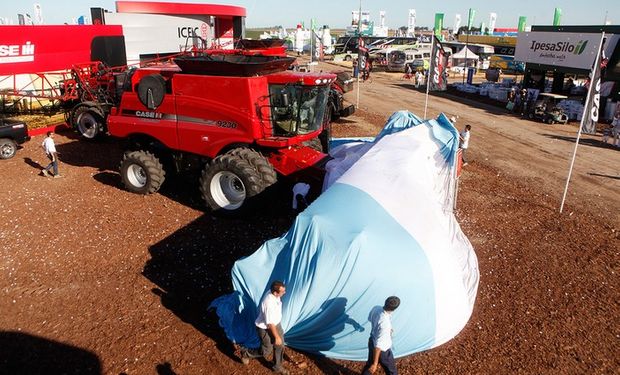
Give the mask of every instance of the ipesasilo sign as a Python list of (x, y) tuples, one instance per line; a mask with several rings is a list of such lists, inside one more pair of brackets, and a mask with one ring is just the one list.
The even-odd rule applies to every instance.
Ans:
[(586, 33), (542, 32), (519, 32), (517, 43), (515, 50), (515, 61), (519, 61), (546, 65), (559, 66), (590, 70), (595, 59), (600, 40), (600, 34)]

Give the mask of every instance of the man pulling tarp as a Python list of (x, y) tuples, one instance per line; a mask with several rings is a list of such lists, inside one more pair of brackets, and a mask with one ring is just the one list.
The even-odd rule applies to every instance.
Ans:
[(371, 331), (368, 312), (383, 304), (386, 296), (398, 296), (402, 304), (391, 325), (396, 333), (391, 347), (396, 358), (435, 347), (451, 339), (464, 327), (472, 312), (477, 290), (479, 274), (476, 256), (470, 243), (462, 232), (452, 211), (452, 193), (458, 141), (458, 132), (443, 114), (436, 120), (423, 121), (411, 113), (402, 111), (391, 116), (383, 131), (373, 142), (342, 146), (336, 149), (328, 170), (328, 189), (297, 217), (289, 231), (281, 237), (267, 241), (253, 254), (236, 262), (232, 271), (234, 292), (212, 301), (229, 340), (245, 347), (259, 347), (259, 342), (254, 325), (258, 306), (273, 280), (283, 280), (287, 293), (282, 298), (282, 325), (286, 345), (309, 352), (318, 352), (329, 357), (361, 361), (368, 359), (368, 342)]

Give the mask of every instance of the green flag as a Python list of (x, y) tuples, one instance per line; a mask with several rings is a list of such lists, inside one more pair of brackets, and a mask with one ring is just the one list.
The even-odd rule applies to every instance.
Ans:
[(526, 16), (521, 16), (519, 17), (518, 26), (518, 31), (520, 32), (524, 32), (526, 27)]
[(561, 22), (561, 18), (562, 12), (561, 8), (555, 8), (554, 15), (553, 26), (560, 26)]
[(443, 13), (436, 13), (435, 16), (435, 21), (434, 32), (438, 39), (442, 40), (442, 39), (443, 19), (444, 15)]
[(467, 23), (468, 30), (471, 28), (474, 22), (475, 14), (475, 9), (470, 8), (469, 10), (468, 21), (468, 25)]

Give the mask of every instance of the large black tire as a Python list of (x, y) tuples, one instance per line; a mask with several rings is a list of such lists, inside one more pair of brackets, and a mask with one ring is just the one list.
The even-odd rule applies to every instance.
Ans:
[(123, 183), (127, 190), (139, 194), (149, 194), (157, 192), (165, 180), (165, 170), (157, 157), (153, 154), (147, 151), (127, 151), (124, 155), (120, 165), (120, 172)]
[(95, 107), (81, 104), (72, 109), (71, 122), (72, 127), (79, 133), (81, 137), (87, 140), (93, 140), (99, 137), (106, 132), (106, 126), (105, 119), (100, 110)]
[(264, 189), (276, 183), (277, 181), (277, 174), (272, 164), (260, 153), (252, 149), (240, 147), (229, 151), (228, 154), (239, 156), (250, 164), (259, 174), (262, 184), (262, 188)]
[(247, 204), (248, 199), (257, 195), (263, 191), (263, 182), (258, 172), (248, 161), (244, 160), (241, 156), (228, 153), (223, 155), (218, 156), (205, 166), (200, 181), (200, 189), (207, 206), (214, 211), (234, 213), (235, 212), (240, 212)]
[(15, 156), (17, 149), (17, 144), (12, 139), (6, 138), (1, 138), (0, 141), (0, 159), (9, 159)]

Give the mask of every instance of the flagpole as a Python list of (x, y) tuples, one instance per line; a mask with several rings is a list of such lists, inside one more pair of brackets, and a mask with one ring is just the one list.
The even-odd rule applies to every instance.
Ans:
[(462, 82), (464, 85), (465, 81), (465, 76), (467, 73), (468, 63), (467, 59), (468, 49), (468, 41), (470, 32), (471, 24), (473, 23), (472, 10), (473, 9), (469, 8), (468, 13), (468, 20), (466, 37), (465, 56), (464, 66), (462, 78)]
[[(584, 113), (581, 119), (576, 141), (569, 170), (561, 203), (560, 210), (560, 215), (563, 211), (563, 209), (573, 168), (576, 157), (576, 154), (583, 128), (585, 119), (587, 115), (584, 110)], [(600, 69), (601, 48), (604, 40), (605, 32), (603, 32), (601, 38), (594, 65), (594, 67), (591, 73), (591, 78), (590, 85), (586, 99), (586, 105), (584, 109), (587, 109), (589, 103), (592, 98), (591, 97), (593, 93), (593, 87), (599, 82), (594, 82), (595, 75), (596, 69)]]
[(462, 80), (463, 85), (465, 82), (465, 75), (468, 73), (466, 72), (468, 63), (467, 61), (468, 45), (469, 30), (469, 26), (468, 29), (466, 36), (465, 56), (464, 66)]
[(361, 16), (362, 2), (361, 0), (359, 1), (358, 22), (357, 26), (358, 42), (358, 46), (357, 69), (357, 83), (356, 104), (356, 108), (358, 108), (359, 110), (360, 94), (360, 72), (361, 74), (360, 65), (359, 42), (361, 39)]
[[(429, 71), (427, 76), (425, 80), (426, 80), (426, 93), (425, 98), (424, 115), (423, 117), (426, 121), (427, 117), (427, 113), (428, 101), (430, 85), (431, 72)], [(434, 61), (434, 58), (435, 48), (437, 48), (434, 34), (435, 31), (433, 31), (433, 35), (431, 53), (431, 57)], [(432, 63), (431, 66), (433, 65)]]
[(311, 66), (314, 60), (313, 44), (314, 35), (313, 34), (313, 21), (311, 18), (310, 23), (310, 53), (311, 57), (310, 64)]

